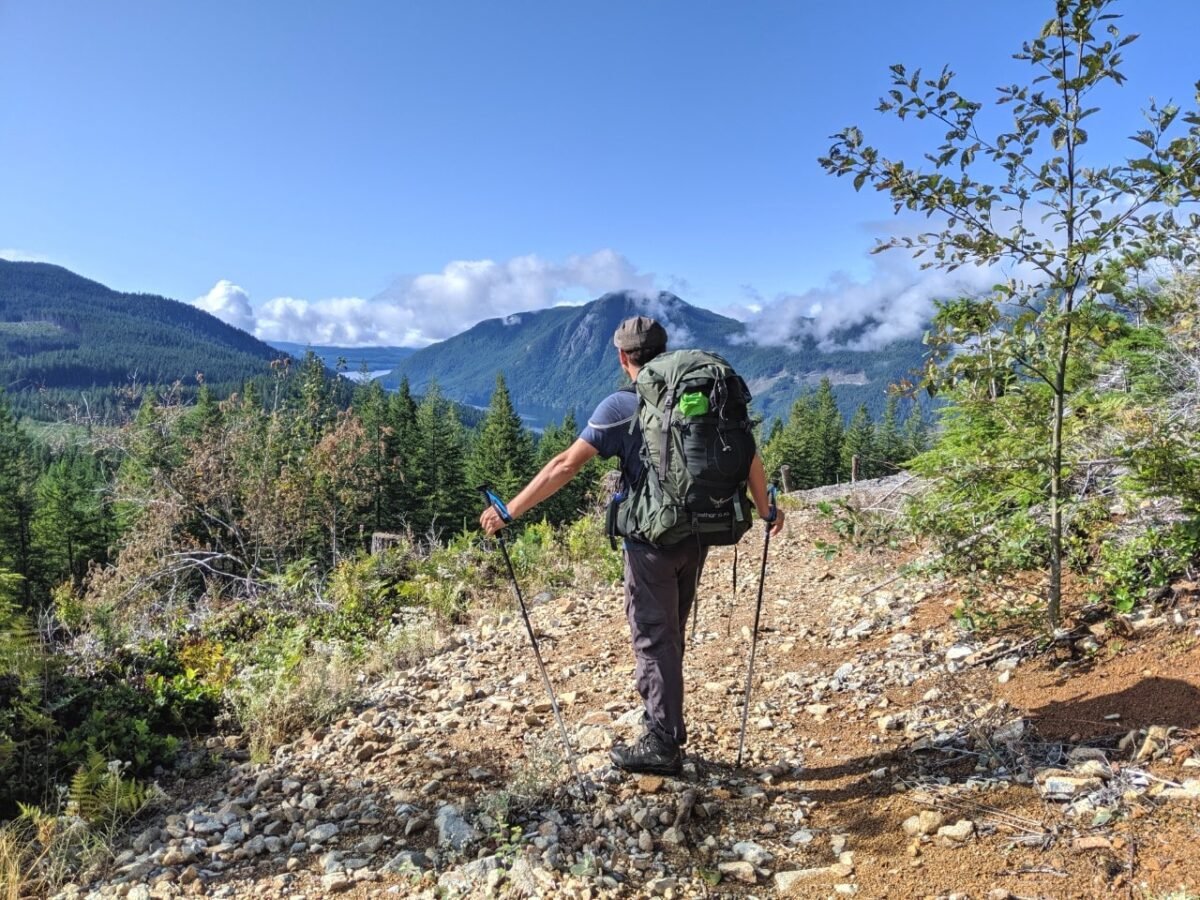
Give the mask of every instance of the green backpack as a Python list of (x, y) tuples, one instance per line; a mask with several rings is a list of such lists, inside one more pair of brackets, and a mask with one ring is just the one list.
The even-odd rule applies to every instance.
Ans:
[(745, 382), (722, 357), (702, 350), (682, 350), (660, 355), (641, 368), (633, 388), (640, 400), (635, 423), (641, 427), (643, 474), (637, 484), (628, 486), (614, 499), (609, 518), (609, 532), (660, 546), (670, 546), (692, 538), (704, 546), (735, 544), (749, 528), (751, 506), (747, 493), (747, 480), (756, 449), (748, 408), (751, 396)]

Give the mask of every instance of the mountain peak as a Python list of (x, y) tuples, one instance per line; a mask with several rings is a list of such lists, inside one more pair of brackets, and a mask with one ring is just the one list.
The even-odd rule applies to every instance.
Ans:
[(630, 315), (647, 314), (653, 316), (657, 313), (693, 308), (674, 293), (666, 291), (648, 292), (635, 289), (625, 289), (604, 294), (590, 305), (607, 310), (623, 309)]

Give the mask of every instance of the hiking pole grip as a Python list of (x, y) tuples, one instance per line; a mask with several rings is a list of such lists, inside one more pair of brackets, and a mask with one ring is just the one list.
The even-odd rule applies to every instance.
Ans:
[(489, 485), (484, 484), (477, 489), (483, 494), (488, 505), (495, 509), (495, 510), (505, 524), (511, 524), (513, 519), (508, 510), (506, 505), (500, 497), (493, 492)]

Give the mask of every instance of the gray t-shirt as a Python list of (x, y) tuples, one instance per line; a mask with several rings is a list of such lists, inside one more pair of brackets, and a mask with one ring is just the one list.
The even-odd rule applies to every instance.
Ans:
[(634, 390), (620, 390), (606, 397), (595, 409), (579, 436), (596, 449), (600, 458), (618, 457), (625, 485), (630, 486), (636, 484), (641, 475), (643, 466), (641, 458), (642, 432), (636, 421), (639, 400)]

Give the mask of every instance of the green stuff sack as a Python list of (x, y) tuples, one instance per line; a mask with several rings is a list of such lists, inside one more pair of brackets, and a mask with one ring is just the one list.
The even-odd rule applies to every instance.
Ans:
[(616, 534), (663, 547), (691, 539), (705, 546), (735, 544), (750, 526), (750, 503), (747, 493), (747, 480), (756, 449), (748, 408), (751, 397), (745, 382), (722, 357), (704, 350), (682, 350), (660, 355), (641, 369), (634, 385), (639, 401), (637, 419), (643, 435), (643, 474), (638, 484), (629, 486), (610, 518)]

